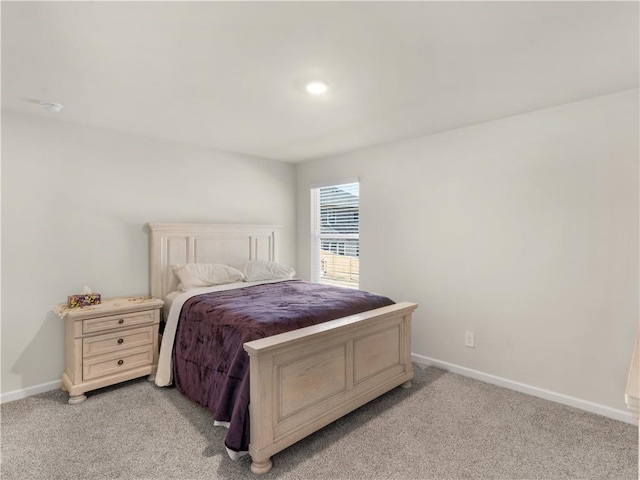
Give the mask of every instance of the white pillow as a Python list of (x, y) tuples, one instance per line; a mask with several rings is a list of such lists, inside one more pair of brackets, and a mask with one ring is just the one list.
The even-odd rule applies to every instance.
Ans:
[(178, 277), (181, 284), (179, 288), (184, 291), (199, 287), (204, 287), (225, 284), (244, 280), (244, 274), (240, 271), (227, 265), (221, 264), (207, 264), (191, 263), (189, 264), (172, 266), (173, 271)]
[(261, 260), (247, 262), (244, 268), (245, 281), (273, 280), (277, 279), (292, 278), (296, 271), (290, 267), (280, 263)]

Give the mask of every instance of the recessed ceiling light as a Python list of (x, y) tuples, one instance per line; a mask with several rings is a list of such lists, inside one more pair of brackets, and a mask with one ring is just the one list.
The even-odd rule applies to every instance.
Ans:
[(60, 112), (63, 107), (61, 104), (41, 101), (40, 104), (43, 109), (50, 112), (54, 112), (56, 113)]
[(318, 95), (322, 94), (326, 92), (328, 88), (328, 86), (326, 83), (318, 81), (313, 81), (315, 82), (311, 82), (306, 85), (306, 90), (310, 93), (314, 95)]

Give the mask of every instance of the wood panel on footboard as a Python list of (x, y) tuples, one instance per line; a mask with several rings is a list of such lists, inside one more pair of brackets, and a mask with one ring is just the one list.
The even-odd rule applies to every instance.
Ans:
[(411, 359), (411, 317), (418, 304), (404, 302), (246, 343), (244, 347), (250, 357), (250, 424), (251, 434), (249, 452), (252, 458), (251, 470), (258, 474), (267, 472), (272, 468), (271, 456), (384, 393), (400, 385), (409, 387), (413, 374)]

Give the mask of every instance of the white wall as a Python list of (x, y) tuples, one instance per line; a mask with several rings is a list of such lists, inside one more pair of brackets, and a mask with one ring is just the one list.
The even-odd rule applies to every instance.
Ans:
[[(420, 303), (412, 330), (414, 353), (618, 409), (625, 410), (624, 391), (639, 314), (638, 90), (633, 90), (303, 164), (298, 167), (298, 272), (309, 278), (309, 184), (321, 181), (354, 176), (360, 177), (361, 221), (361, 288)], [(463, 342), (465, 329), (476, 333), (476, 349), (465, 348)]]
[(58, 303), (64, 302), (68, 294), (77, 293), (87, 284), (105, 297), (148, 294), (148, 237), (144, 227), (145, 222), (189, 222), (283, 224), (281, 259), (292, 266), (295, 262), (295, 167), (289, 164), (217, 152), (212, 150), (128, 135), (46, 119), (2, 111), (2, 393), (59, 380), (64, 367), (63, 322), (50, 311)]

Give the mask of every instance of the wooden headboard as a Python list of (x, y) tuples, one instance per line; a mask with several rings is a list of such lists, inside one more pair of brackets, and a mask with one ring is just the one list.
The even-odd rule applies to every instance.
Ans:
[(196, 263), (222, 263), (242, 270), (245, 263), (250, 260), (261, 260), (278, 261), (278, 240), (280, 227), (271, 225), (196, 224), (190, 223), (146, 223), (150, 233), (149, 265), (150, 269), (150, 293), (152, 297), (162, 299), (169, 293), (177, 289), (178, 280), (171, 268), (175, 264)]

